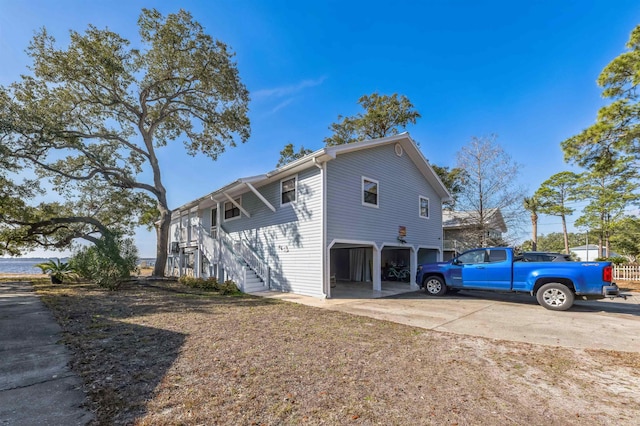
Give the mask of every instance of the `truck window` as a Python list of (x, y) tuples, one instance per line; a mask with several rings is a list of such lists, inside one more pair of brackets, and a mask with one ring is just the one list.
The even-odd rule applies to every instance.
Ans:
[(493, 249), (489, 251), (489, 262), (502, 262), (506, 260), (507, 258), (506, 250), (497, 249)]
[(465, 253), (461, 255), (457, 258), (458, 263), (463, 264), (469, 264), (486, 263), (485, 256), (486, 258), (486, 250), (477, 250)]

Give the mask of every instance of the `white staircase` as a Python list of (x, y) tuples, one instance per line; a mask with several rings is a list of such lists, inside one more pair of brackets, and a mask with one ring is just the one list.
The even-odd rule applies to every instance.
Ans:
[(260, 277), (256, 273), (256, 272), (249, 268), (245, 266), (245, 274), (244, 287), (243, 292), (250, 293), (264, 291), (268, 290), (268, 289)]
[(239, 289), (245, 293), (264, 291), (269, 289), (268, 281), (270, 273), (269, 267), (259, 258), (257, 254), (241, 241), (234, 241), (221, 227), (217, 227), (220, 240), (215, 239), (203, 228), (199, 226), (199, 248), (203, 256), (207, 258), (211, 264), (218, 264), (218, 267), (222, 267), (229, 278), (236, 282)]

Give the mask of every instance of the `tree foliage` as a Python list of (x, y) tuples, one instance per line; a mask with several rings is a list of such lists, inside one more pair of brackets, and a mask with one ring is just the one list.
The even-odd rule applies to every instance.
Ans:
[(505, 224), (510, 231), (515, 231), (522, 218), (522, 201), (526, 193), (517, 183), (517, 177), (520, 167), (511, 158), (498, 143), (495, 134), (487, 137), (473, 137), (470, 142), (457, 153), (457, 168), (465, 170), (462, 188), (457, 197), (456, 210), (468, 212), (469, 230), (464, 239), (478, 246), (486, 246), (491, 243), (487, 236), (493, 227), (492, 219), (498, 210), (504, 219)]
[[(556, 232), (552, 233), (539, 235), (537, 241), (537, 251), (556, 252), (560, 253), (564, 251), (564, 234), (560, 232)], [(585, 245), (587, 235), (579, 233), (568, 233), (567, 236), (570, 247), (575, 247)], [(527, 240), (521, 244), (521, 249), (525, 251), (533, 251), (533, 245), (531, 240)]]
[(610, 104), (603, 107), (599, 110), (596, 121), (593, 125), (576, 135), (562, 142), (565, 158), (586, 168), (604, 170), (613, 157), (628, 155), (630, 159), (637, 161), (640, 157), (640, 93), (638, 89), (640, 82), (640, 24), (632, 32), (627, 45), (628, 50), (620, 55), (605, 67), (598, 79), (599, 86), (603, 88), (603, 97), (613, 100)]
[(624, 219), (626, 208), (631, 204), (637, 202), (639, 197), (637, 193), (638, 185), (636, 169), (628, 168), (624, 161), (619, 161), (605, 171), (594, 171), (583, 175), (580, 181), (579, 199), (589, 200), (583, 210), (583, 214), (576, 220), (576, 226), (585, 228), (598, 236), (599, 247), (604, 247), (606, 257), (610, 257), (610, 238), (615, 233), (618, 221)]
[(539, 209), (540, 213), (560, 217), (562, 222), (562, 230), (564, 237), (564, 252), (569, 253), (569, 244), (566, 220), (566, 217), (571, 215), (575, 211), (567, 204), (578, 199), (578, 190), (580, 179), (579, 175), (572, 172), (565, 171), (555, 174), (541, 184), (540, 188), (536, 191), (535, 196), (539, 201)]
[(447, 189), (451, 195), (451, 201), (444, 204), (444, 207), (451, 210), (455, 208), (456, 201), (459, 193), (462, 191), (463, 183), (466, 179), (465, 174), (465, 170), (460, 168), (454, 167), (452, 168), (444, 166), (442, 167), (431, 163), (431, 166)]
[[(417, 119), (421, 117), (407, 97), (403, 95), (394, 94), (390, 96), (386, 95), (380, 95), (375, 92), (370, 95), (364, 95), (357, 101), (365, 111), (349, 117), (338, 115), (338, 122), (333, 123), (328, 127), (332, 131), (332, 135), (324, 139), (325, 146), (333, 146), (356, 142), (369, 139), (381, 138), (397, 134), (402, 130), (406, 129), (407, 125), (416, 123)], [(302, 146), (297, 153), (290, 142), (281, 152), (277, 167), (282, 166), (312, 152)]]
[(292, 143), (288, 143), (280, 152), (280, 158), (276, 166), (278, 168), (283, 166), (289, 163), (305, 156), (313, 152), (311, 149), (307, 149), (303, 146), (296, 152)]
[(370, 95), (364, 95), (357, 101), (365, 111), (349, 117), (338, 116), (338, 122), (332, 123), (329, 127), (333, 134), (323, 140), (327, 146), (332, 146), (355, 142), (363, 140), (380, 138), (397, 134), (402, 130), (406, 129), (407, 125), (414, 124), (421, 115), (415, 110), (414, 106), (406, 96), (396, 94), (390, 95), (380, 95), (375, 92)]
[(74, 254), (69, 263), (76, 273), (82, 277), (90, 280), (102, 287), (112, 290), (116, 290), (125, 281), (130, 278), (131, 273), (137, 269), (138, 252), (132, 239), (128, 238), (124, 238), (115, 234), (105, 233), (94, 245), (81, 248)]
[(626, 217), (616, 223), (616, 231), (611, 238), (612, 250), (626, 257), (633, 263), (637, 263), (640, 256), (640, 219), (636, 217)]
[(215, 160), (228, 146), (234, 146), (238, 139), (243, 142), (249, 138), (248, 92), (240, 80), (237, 68), (226, 45), (205, 33), (203, 29), (186, 10), (164, 16), (155, 10), (143, 9), (138, 21), (141, 48), (132, 48), (129, 41), (108, 30), (90, 26), (83, 35), (72, 30), (70, 42), (66, 48), (56, 48), (54, 39), (43, 29), (36, 34), (28, 50), (33, 62), (32, 73), (10, 87), (12, 102), (8, 113), (0, 122), (7, 121), (13, 154), (36, 165), (43, 176), (52, 178), (59, 188), (74, 182), (88, 182), (97, 178), (113, 188), (145, 193), (155, 200), (157, 215), (157, 259), (154, 275), (162, 275), (166, 260), (170, 213), (157, 150), (180, 139), (189, 155), (201, 153)]

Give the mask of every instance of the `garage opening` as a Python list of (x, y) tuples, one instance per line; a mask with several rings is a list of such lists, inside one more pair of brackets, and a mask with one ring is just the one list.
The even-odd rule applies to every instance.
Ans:
[(418, 261), (418, 265), (426, 263), (434, 263), (439, 261), (439, 255), (438, 257), (439, 252), (437, 249), (425, 248), (420, 248), (417, 255)]
[(411, 279), (410, 267), (411, 257), (411, 251), (409, 248), (401, 247), (384, 247), (381, 252), (381, 272), (382, 288), (390, 287), (398, 283), (403, 283), (409, 286)]
[(337, 286), (341, 284), (349, 283), (363, 287), (372, 288), (373, 274), (373, 246), (357, 246), (341, 243), (337, 243), (330, 250), (330, 266), (332, 281), (332, 286)]

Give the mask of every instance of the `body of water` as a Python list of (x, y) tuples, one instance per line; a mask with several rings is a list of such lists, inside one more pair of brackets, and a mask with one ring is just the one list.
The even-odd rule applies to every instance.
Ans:
[[(35, 265), (49, 260), (49, 258), (0, 258), (0, 274), (38, 274), (42, 273), (41, 269), (35, 267)], [(149, 266), (153, 266), (156, 260), (152, 258), (144, 258), (139, 260), (139, 264), (144, 262)], [(67, 257), (60, 260), (64, 262), (68, 261)]]
[[(44, 262), (50, 259), (44, 258), (0, 258), (0, 274), (4, 273), (21, 274), (41, 274), (42, 270), (35, 267), (35, 265)], [(64, 262), (66, 259), (62, 259)]]

